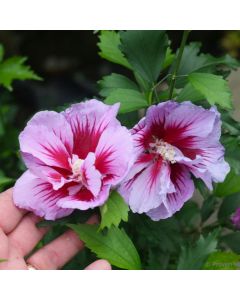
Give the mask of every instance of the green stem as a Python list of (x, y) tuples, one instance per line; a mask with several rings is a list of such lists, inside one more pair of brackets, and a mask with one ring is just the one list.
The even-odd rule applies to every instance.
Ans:
[(150, 107), (152, 103), (153, 89), (154, 88), (152, 88), (149, 93), (148, 96), (148, 104)]
[(190, 32), (190, 30), (186, 30), (183, 32), (183, 36), (182, 39), (178, 53), (178, 55), (176, 61), (175, 67), (173, 71), (173, 73), (171, 79), (170, 86), (169, 99), (172, 99), (173, 95), (173, 93), (175, 85), (177, 73), (179, 68), (182, 56), (187, 39)]

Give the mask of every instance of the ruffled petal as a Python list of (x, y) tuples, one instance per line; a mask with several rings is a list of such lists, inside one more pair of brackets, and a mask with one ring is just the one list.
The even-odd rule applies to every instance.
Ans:
[(165, 128), (168, 133), (168, 139), (170, 139), (165, 141), (171, 143), (176, 142), (180, 142), (179, 140), (185, 137), (206, 137), (212, 132), (216, 117), (216, 112), (212, 110), (208, 110), (201, 107), (195, 105), (190, 102), (182, 102), (171, 112), (166, 120), (165, 124)]
[(185, 157), (181, 151), (178, 151), (175, 158), (177, 162), (182, 164), (188, 167), (188, 168), (195, 177), (202, 179), (209, 189), (212, 190), (212, 182), (224, 182), (226, 175), (230, 172), (230, 167), (228, 163), (224, 159), (224, 148), (220, 143), (216, 143), (215, 147), (208, 147), (199, 149), (198, 153), (195, 158), (196, 159), (192, 159)]
[(13, 199), (15, 204), (19, 207), (34, 212), (35, 214), (48, 220), (54, 220), (68, 215), (72, 213), (73, 209), (67, 209), (58, 207), (57, 204), (58, 201), (67, 195), (67, 191), (65, 189), (61, 189), (57, 191), (53, 190), (52, 185), (49, 183), (33, 175), (30, 171), (26, 171), (17, 181), (14, 187), (13, 192)]
[(102, 177), (100, 172), (96, 169), (95, 165), (95, 161), (96, 159), (95, 154), (90, 152), (84, 162), (81, 168), (83, 179), (83, 184), (95, 197), (99, 194), (101, 187), (102, 183), (101, 178)]
[(191, 171), (194, 175), (195, 177), (200, 178), (203, 180), (210, 190), (212, 190), (212, 182), (223, 182), (225, 179), (230, 170), (230, 166), (229, 165), (224, 159), (224, 148), (219, 144), (218, 146), (214, 147), (209, 147), (201, 150), (201, 154), (199, 157), (198, 161), (193, 164), (189, 166)]
[(52, 184), (54, 190), (57, 190), (62, 187), (65, 183), (69, 182), (70, 181), (66, 178), (71, 175), (70, 171), (66, 169), (60, 169), (43, 165), (43, 163), (35, 157), (33, 155), (26, 153), (21, 153), (21, 155), (27, 167), (31, 172), (32, 173), (43, 180), (48, 182)]
[(96, 158), (95, 166), (103, 176), (103, 180), (104, 184), (110, 184), (115, 185), (121, 182), (126, 175), (133, 163), (134, 158), (133, 153), (133, 145), (131, 136), (129, 132), (125, 127), (118, 126), (114, 128), (109, 128), (104, 131), (100, 137), (98, 145), (95, 152)]
[(58, 202), (58, 206), (64, 208), (70, 208), (75, 209), (86, 210), (90, 208), (94, 208), (103, 205), (108, 198), (109, 196), (110, 189), (110, 185), (105, 185), (107, 186), (102, 186), (101, 190), (98, 195), (99, 196), (95, 197), (87, 190), (82, 189), (77, 193), (74, 195), (68, 196), (64, 198), (63, 198)]
[(27, 126), (45, 126), (47, 130), (54, 133), (62, 142), (66, 148), (69, 153), (71, 153), (73, 148), (73, 134), (70, 125), (66, 119), (63, 114), (52, 111), (42, 111), (37, 113), (36, 113), (29, 122)]
[[(69, 162), (70, 154), (66, 147), (58, 136), (52, 131), (48, 130), (46, 126), (42, 125), (33, 125), (29, 124), (20, 135), (19, 139), (20, 143), (20, 148), (22, 153), (31, 155), (41, 162), (41, 165), (44, 165), (66, 169), (70, 169)], [(22, 156), (25, 161), (26, 165), (32, 163), (28, 161), (29, 156)]]
[(134, 164), (130, 169), (127, 175), (121, 183), (121, 184), (118, 190), (119, 190), (119, 192), (123, 197), (126, 201), (128, 204), (129, 200), (129, 197), (134, 181), (139, 174), (145, 169), (152, 164), (153, 158), (151, 154), (146, 154), (144, 153), (140, 155), (139, 156), (134, 163)]
[[(149, 128), (150, 126), (151, 135), (159, 139), (162, 139), (166, 142), (180, 149), (184, 154), (184, 155), (193, 159), (198, 154), (198, 150), (204, 145), (206, 145), (206, 138), (207, 138), (214, 133), (219, 137), (219, 115), (216, 109), (212, 108), (209, 110), (203, 108), (195, 105), (190, 102), (177, 103), (172, 101), (169, 101), (150, 107), (147, 112), (147, 122)], [(216, 141), (217, 137), (212, 140)]]
[(124, 183), (129, 192), (128, 198), (126, 199), (129, 205), (133, 212), (142, 213), (147, 212), (152, 209), (158, 207), (166, 197), (166, 194), (175, 190), (170, 180), (170, 170), (169, 165), (164, 163), (160, 160), (159, 160), (152, 163), (152, 164), (136, 175), (129, 181)]
[(119, 125), (119, 123), (116, 118), (117, 113), (120, 105), (121, 104), (117, 103), (111, 106), (105, 104), (97, 100), (93, 99), (82, 103), (73, 105), (63, 113), (66, 118), (70, 124), (73, 132), (74, 138), (74, 144), (73, 153), (77, 155), (84, 160), (89, 152), (94, 152), (97, 146), (102, 133), (106, 128), (114, 126)]
[(171, 181), (175, 188), (175, 192), (169, 193), (163, 201), (160, 206), (147, 212), (147, 215), (151, 217), (152, 220), (157, 221), (161, 219), (165, 219), (171, 217), (175, 213), (181, 209), (185, 202), (191, 198), (193, 194), (194, 190), (194, 185), (189, 172), (186, 167), (179, 164), (175, 164), (171, 166)]

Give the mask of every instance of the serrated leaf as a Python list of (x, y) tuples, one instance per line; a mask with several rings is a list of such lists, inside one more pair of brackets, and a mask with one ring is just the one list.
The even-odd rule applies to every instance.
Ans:
[[(235, 59), (228, 55), (217, 58), (209, 54), (200, 53), (201, 43), (197, 42), (193, 42), (186, 46), (185, 46), (180, 65), (178, 72), (178, 75), (186, 75), (190, 74), (194, 72), (215, 73), (217, 72), (216, 66), (222, 65), (231, 69), (235, 69), (239, 66), (239, 62)], [(178, 77), (176, 80), (176, 87), (179, 88), (183, 87), (187, 82), (187, 77)], [(174, 63), (169, 72), (171, 73), (174, 67)]]
[(204, 96), (211, 105), (217, 104), (223, 107), (228, 109), (232, 108), (232, 97), (230, 89), (225, 80), (220, 76), (215, 75), (206, 73), (193, 73), (188, 76), (189, 83), (190, 82), (195, 89)]
[(235, 173), (232, 169), (228, 174), (224, 182), (222, 183), (218, 183), (215, 189), (215, 190), (214, 194), (219, 197), (224, 197), (240, 192), (240, 176), (235, 174)]
[(139, 109), (147, 107), (148, 105), (146, 98), (139, 92), (134, 90), (128, 89), (116, 89), (105, 99), (105, 103), (108, 104), (113, 104), (119, 102), (121, 103), (119, 113), (124, 113), (138, 110)]
[(117, 228), (122, 220), (126, 222), (128, 221), (128, 216), (129, 208), (119, 193), (115, 191), (113, 191), (110, 196), (106, 203), (100, 208), (101, 214), (101, 221), (100, 228), (101, 230), (105, 228), (105, 227), (110, 228), (114, 224)]
[(113, 74), (103, 77), (103, 79), (98, 82), (100, 89), (100, 90), (99, 94), (104, 97), (106, 97), (110, 95), (115, 89), (120, 88), (125, 89), (129, 89), (138, 90), (138, 88), (136, 84), (131, 80), (125, 76), (119, 74), (111, 73)]
[(217, 251), (219, 252), (212, 253), (208, 258), (208, 259), (203, 268), (205, 270), (235, 270), (239, 269), (240, 265), (240, 255), (238, 255), (232, 252), (223, 252)]
[(180, 101), (187, 101), (189, 100), (193, 102), (201, 100), (205, 99), (203, 98), (205, 97), (190, 84), (192, 83), (187, 83), (183, 89), (180, 92), (177, 97), (177, 100)]
[(155, 82), (158, 78), (163, 67), (166, 55), (168, 44), (168, 40), (167, 36), (164, 31), (152, 30), (129, 30), (120, 32), (121, 42), (121, 48), (126, 57), (133, 68), (133, 70), (142, 76), (146, 80), (150, 82)]
[(131, 69), (131, 67), (129, 63), (125, 57), (124, 56), (119, 47), (120, 45), (120, 37), (118, 33), (114, 31), (101, 31), (99, 38), (100, 40), (98, 44), (97, 44), (100, 50), (99, 55), (103, 58), (109, 61), (114, 63), (119, 64), (127, 68)]
[(202, 269), (202, 268), (206, 261), (209, 255), (216, 250), (217, 244), (217, 242), (218, 230), (216, 230), (211, 233), (209, 233), (207, 237), (200, 236), (199, 240), (197, 242), (194, 246), (184, 246), (181, 251), (177, 268), (179, 270), (197, 270)]
[(28, 79), (41, 80), (41, 78), (34, 73), (30, 68), (29, 66), (25, 64), (27, 58), (23, 57), (12, 57), (0, 63), (0, 85), (2, 84), (4, 87), (11, 91), (12, 89), (12, 84), (13, 80), (24, 80)]
[(97, 225), (82, 224), (74, 225), (72, 224), (68, 226), (73, 229), (79, 236), (79, 237), (85, 244), (90, 250), (96, 254), (98, 258), (106, 259), (113, 265), (120, 268), (124, 269), (135, 270), (141, 269), (141, 263), (140, 258), (136, 249), (132, 242), (124, 230), (113, 226), (107, 231), (107, 234), (103, 234), (99, 229)]
[(3, 59), (4, 55), (4, 48), (2, 44), (0, 44), (0, 63)]

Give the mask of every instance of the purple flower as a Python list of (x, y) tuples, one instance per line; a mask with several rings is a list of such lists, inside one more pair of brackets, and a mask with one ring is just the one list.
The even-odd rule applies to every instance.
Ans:
[(97, 100), (90, 100), (83, 103), (73, 105), (63, 113), (48, 111), (39, 112), (30, 120), (19, 138), (22, 157), (28, 169), (18, 180), (14, 188), (14, 201), (17, 206), (31, 211), (40, 216), (52, 220), (68, 215), (75, 209), (84, 210), (102, 205), (107, 200), (111, 186), (119, 184), (127, 173), (132, 163), (133, 152), (132, 137), (126, 128), (121, 126), (116, 117), (119, 108), (119, 104), (108, 106)]
[(158, 220), (167, 218), (173, 215), (176, 211), (180, 210), (184, 203), (192, 197), (194, 190), (194, 185), (191, 175), (203, 180), (210, 190), (212, 187), (212, 182), (222, 182), (229, 171), (229, 166), (224, 160), (224, 149), (219, 141), (221, 133), (221, 125), (220, 116), (216, 109), (212, 108), (208, 110), (197, 106), (189, 102), (184, 102), (180, 104), (173, 101), (169, 101), (149, 107), (146, 116), (131, 130), (134, 141), (136, 159), (134, 164), (129, 173), (121, 185), (119, 190), (122, 195), (130, 206), (133, 212), (142, 213), (146, 213), (154, 220)]
[(240, 230), (240, 208), (237, 208), (237, 209), (231, 218), (231, 220), (233, 224), (236, 228), (236, 229)]

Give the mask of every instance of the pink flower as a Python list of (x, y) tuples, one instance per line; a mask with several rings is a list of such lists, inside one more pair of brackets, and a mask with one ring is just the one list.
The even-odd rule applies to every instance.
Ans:
[(194, 185), (191, 175), (203, 180), (210, 190), (212, 187), (212, 182), (222, 182), (229, 171), (229, 166), (224, 160), (224, 149), (219, 141), (221, 132), (221, 123), (219, 114), (215, 108), (207, 110), (201, 107), (196, 106), (189, 102), (184, 102), (180, 104), (173, 101), (169, 101), (149, 107), (146, 116), (131, 130), (134, 141), (136, 159), (134, 164), (129, 173), (121, 185), (119, 190), (122, 195), (129, 204), (133, 212), (142, 213), (146, 213), (154, 220), (158, 220), (167, 218), (173, 215), (176, 211), (180, 210), (184, 203), (192, 197), (194, 190)]
[(73, 105), (63, 113), (48, 111), (39, 112), (30, 120), (19, 138), (22, 157), (28, 169), (18, 180), (14, 188), (14, 201), (17, 206), (32, 211), (36, 214), (47, 219), (52, 220), (68, 215), (75, 209), (84, 210), (102, 205), (107, 200), (111, 186), (119, 184), (127, 173), (132, 162), (133, 152), (132, 138), (127, 129), (121, 126), (116, 117), (119, 108), (119, 104), (108, 106), (97, 100), (90, 100), (83, 103)]
[(236, 229), (240, 230), (240, 208), (237, 208), (235, 212), (231, 218), (231, 220), (233, 224)]

